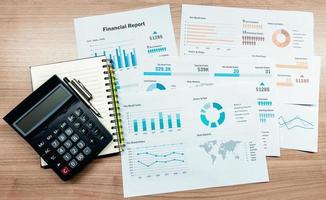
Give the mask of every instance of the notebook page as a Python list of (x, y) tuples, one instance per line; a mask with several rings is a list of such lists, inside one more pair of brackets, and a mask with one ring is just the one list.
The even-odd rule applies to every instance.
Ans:
[[(106, 97), (109, 95), (111, 95), (110, 92), (106, 92), (108, 86), (104, 86), (108, 81), (103, 79), (108, 75), (103, 74), (104, 70), (102, 61), (103, 57), (94, 57), (96, 58), (81, 59), (68, 62), (64, 62), (39, 66), (31, 67), (32, 85), (34, 90), (36, 89), (53, 75), (56, 74), (62, 79), (65, 77), (71, 79), (75, 78), (81, 81), (85, 86), (93, 95), (92, 103), (95, 108), (101, 113), (103, 119), (99, 118), (99, 119), (104, 126), (108, 129), (110, 133), (115, 133), (115, 129), (112, 128), (116, 125), (109, 122), (115, 118), (109, 115), (114, 113), (108, 110), (108, 102), (111, 100)], [(114, 146), (118, 145), (117, 142), (112, 142), (98, 155), (105, 155), (119, 152), (118, 148), (114, 148)], [(113, 135), (114, 141), (117, 141), (117, 136)]]

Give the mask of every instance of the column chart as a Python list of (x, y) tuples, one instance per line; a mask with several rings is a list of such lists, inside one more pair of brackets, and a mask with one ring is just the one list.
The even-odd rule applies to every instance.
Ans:
[(151, 134), (169, 132), (181, 131), (182, 125), (182, 117), (180, 113), (180, 111), (173, 110), (173, 112), (171, 108), (171, 111), (161, 111), (146, 113), (139, 114), (135, 113), (127, 113), (127, 119), (129, 123), (129, 132), (135, 134), (133, 135), (146, 134)]

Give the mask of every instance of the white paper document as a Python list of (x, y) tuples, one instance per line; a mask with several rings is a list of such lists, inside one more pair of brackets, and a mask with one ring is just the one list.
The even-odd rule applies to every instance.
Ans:
[(182, 5), (181, 31), (180, 40), (180, 56), (188, 55), (193, 56), (233, 56), (252, 54), (270, 53), (274, 55), (290, 55), (305, 54), (312, 55), (314, 52), (313, 14), (308, 12), (285, 11), (265, 10), (223, 7), (194, 5)]
[(103, 55), (113, 60), (118, 86), (118, 88), (133, 88), (138, 85), (138, 80), (136, 75), (140, 61), (146, 57), (153, 57), (177, 55), (177, 50), (175, 40), (174, 31), (172, 23), (169, 5), (160, 6), (136, 10), (111, 14), (87, 17), (75, 19), (75, 23), (76, 41), (78, 49), (78, 54), (80, 58), (99, 56)]
[(120, 99), (122, 119), (126, 145), (125, 150), (122, 155), (123, 188), (125, 197), (153, 194), (211, 187), (225, 186), (229, 185), (269, 181), (266, 161), (260, 140), (257, 118), (255, 92), (244, 84), (242, 86), (236, 87), (229, 85), (205, 87), (198, 89), (172, 91), (161, 93), (139, 93), (139, 95), (127, 94), (122, 95)]
[[(199, 58), (181, 57), (168, 57), (170, 58), (152, 59), (145, 61), (149, 67), (143, 69), (142, 76), (142, 82), (140, 88), (144, 91), (150, 92), (153, 91), (163, 91), (200, 86), (221, 85), (234, 85), (235, 88), (244, 81), (253, 83), (250, 89), (254, 91), (258, 113), (257, 121), (262, 143), (267, 156), (280, 156), (280, 140), (277, 122), (277, 100), (275, 96), (274, 69), (274, 65), (266, 57), (260, 58), (240, 58), (236, 59), (224, 58), (217, 59), (212, 57)], [(229, 92), (226, 89), (219, 92)], [(234, 93), (239, 98), (243, 97)], [(245, 96), (250, 95), (245, 93)]]
[(314, 152), (318, 152), (318, 127), (319, 95), (320, 73), (320, 57), (279, 57), (275, 62), (277, 97), (279, 100), (278, 124), (281, 138), (281, 147)]

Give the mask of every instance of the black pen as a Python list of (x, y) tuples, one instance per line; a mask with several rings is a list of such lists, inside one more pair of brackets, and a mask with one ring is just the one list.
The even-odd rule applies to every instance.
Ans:
[[(102, 118), (101, 114), (100, 113), (87, 99), (89, 99), (88, 97), (83, 95), (83, 93), (89, 93), (89, 91), (85, 92), (85, 90), (81, 87), (77, 86), (79, 85), (72, 84), (72, 82), (66, 77), (65, 76), (63, 80), (68, 84), (69, 88), (70, 87), (75, 91), (82, 100), (87, 106), (88, 107), (99, 117)], [(83, 92), (80, 92), (81, 91)]]

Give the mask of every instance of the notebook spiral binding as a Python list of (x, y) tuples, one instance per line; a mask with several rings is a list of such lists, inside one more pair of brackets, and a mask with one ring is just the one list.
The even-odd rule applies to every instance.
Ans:
[(107, 98), (110, 100), (108, 101), (109, 107), (109, 111), (115, 113), (115, 114), (110, 113), (110, 117), (114, 117), (114, 119), (110, 121), (110, 122), (115, 124), (116, 125), (110, 128), (115, 130), (115, 132), (111, 133), (114, 137), (113, 141), (118, 143), (117, 144), (119, 145), (115, 145), (114, 148), (118, 148), (120, 152), (121, 150), (122, 152), (124, 145), (124, 141), (122, 129), (121, 118), (120, 109), (119, 105), (117, 92), (115, 79), (113, 67), (112, 69), (112, 61), (109, 59), (102, 59), (104, 71), (102, 72), (107, 75), (104, 79), (107, 81), (105, 84), (106, 87), (110, 87), (105, 91), (108, 93)]

